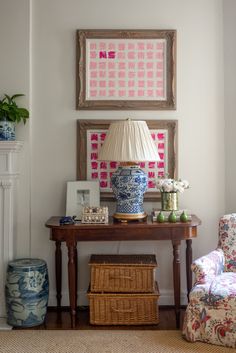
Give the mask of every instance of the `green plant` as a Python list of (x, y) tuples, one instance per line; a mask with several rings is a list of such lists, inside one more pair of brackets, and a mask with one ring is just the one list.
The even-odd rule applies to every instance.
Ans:
[(23, 121), (25, 125), (27, 119), (29, 118), (29, 112), (27, 109), (18, 107), (18, 106), (15, 101), (16, 98), (24, 96), (24, 94), (17, 94), (10, 96), (6, 94), (5, 93), (3, 99), (0, 99), (0, 120), (4, 120), (5, 119), (12, 122), (19, 123)]

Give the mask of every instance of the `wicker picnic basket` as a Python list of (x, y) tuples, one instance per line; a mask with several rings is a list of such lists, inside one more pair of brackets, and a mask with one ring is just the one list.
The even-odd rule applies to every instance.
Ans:
[(90, 324), (99, 325), (150, 325), (159, 323), (159, 315), (158, 302), (159, 294), (157, 286), (155, 292), (151, 293), (102, 293), (104, 294), (88, 292), (90, 312)]
[(91, 270), (91, 292), (124, 293), (152, 293), (155, 289), (155, 269), (157, 266), (155, 255), (145, 255), (142, 254), (138, 255), (92, 255), (89, 263)]

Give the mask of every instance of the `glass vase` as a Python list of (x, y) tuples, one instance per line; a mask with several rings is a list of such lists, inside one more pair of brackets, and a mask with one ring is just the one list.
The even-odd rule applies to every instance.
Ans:
[(178, 193), (176, 192), (161, 192), (161, 209), (164, 211), (177, 211), (178, 209)]

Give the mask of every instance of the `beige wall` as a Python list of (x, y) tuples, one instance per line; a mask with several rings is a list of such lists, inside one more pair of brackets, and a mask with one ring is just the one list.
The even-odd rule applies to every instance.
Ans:
[(225, 110), (225, 154), (226, 176), (225, 182), (226, 198), (226, 212), (236, 212), (236, 162), (235, 154), (236, 152), (236, 139), (235, 135), (236, 129), (235, 106), (236, 88), (235, 82), (236, 72), (236, 41), (233, 39), (236, 32), (236, 2), (233, 0), (224, 0), (224, 11), (223, 15), (224, 21), (224, 60), (225, 76), (224, 80), (225, 84), (225, 98), (224, 102)]
[[(54, 245), (49, 240), (49, 232), (43, 225), (50, 215), (61, 215), (65, 213), (65, 201), (66, 181), (76, 179), (76, 119), (99, 119), (126, 118), (127, 111), (75, 111), (75, 30), (82, 28), (105, 28), (124, 29), (140, 28), (177, 29), (177, 111), (132, 111), (128, 113), (131, 118), (149, 119), (177, 119), (179, 123), (178, 168), (180, 176), (189, 180), (192, 187), (181, 196), (180, 206), (190, 209), (202, 219), (202, 225), (199, 229), (199, 236), (193, 243), (194, 257), (198, 257), (216, 246), (218, 217), (225, 211), (224, 149), (223, 50), (222, 0), (148, 0), (141, 2), (134, 0), (92, 0), (32, 0), (32, 10), (31, 25), (32, 45), (31, 49), (32, 71), (28, 67), (30, 55), (18, 65), (28, 81), (29, 72), (32, 85), (29, 92), (31, 107), (31, 126), (27, 137), (32, 143), (30, 150), (31, 176), (31, 206), (27, 209), (31, 221), (25, 223), (26, 230), (30, 225), (31, 233), (31, 256), (44, 258), (48, 263), (50, 275), (50, 305), (55, 304), (54, 259)], [(156, 253), (159, 266), (157, 273), (161, 294), (160, 303), (173, 304), (172, 287), (172, 249), (168, 242), (149, 242), (81, 243), (79, 247), (79, 278), (80, 304), (86, 304), (86, 292), (89, 280), (87, 262), (91, 253)], [(68, 304), (66, 260), (64, 260), (63, 269), (63, 304)], [(186, 292), (184, 264), (184, 246), (180, 255), (183, 260), (182, 271), (182, 293)], [(27, 249), (23, 228), (20, 235), (23, 240), (18, 250), (21, 255)], [(4, 87), (18, 89), (17, 83), (9, 81), (0, 90), (5, 91)], [(29, 0), (24, 0), (27, 7), (24, 16), (29, 25), (28, 10)], [(23, 40), (28, 42), (29, 32), (22, 31)], [(157, 204), (146, 203), (145, 207), (148, 212)], [(8, 0), (0, 0), (0, 6), (7, 6)], [(12, 22), (13, 31), (17, 32), (19, 28)], [(18, 0), (10, 0), (17, 5)], [(0, 11), (0, 22), (3, 15)], [(109, 205), (112, 213), (113, 205)], [(3, 70), (0, 66), (0, 76)], [(6, 38), (1, 39), (6, 43)]]

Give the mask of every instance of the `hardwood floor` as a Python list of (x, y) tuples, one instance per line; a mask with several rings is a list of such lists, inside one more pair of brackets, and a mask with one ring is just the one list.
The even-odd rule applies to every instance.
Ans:
[[(89, 311), (88, 307), (83, 307), (79, 308), (77, 315), (77, 323), (75, 329), (90, 330), (153, 330), (176, 330), (175, 319), (175, 315), (174, 308), (170, 306), (160, 306), (159, 309), (159, 313), (160, 321), (158, 325), (122, 326), (111, 326), (89, 325)], [(30, 329), (44, 329), (49, 330), (54, 329), (58, 330), (62, 329), (64, 330), (71, 329), (70, 324), (70, 316), (69, 309), (65, 308), (59, 313), (57, 313), (56, 308), (49, 308), (48, 310), (46, 319), (44, 324)], [(182, 329), (183, 318), (185, 309), (183, 308), (181, 311), (181, 327)]]

